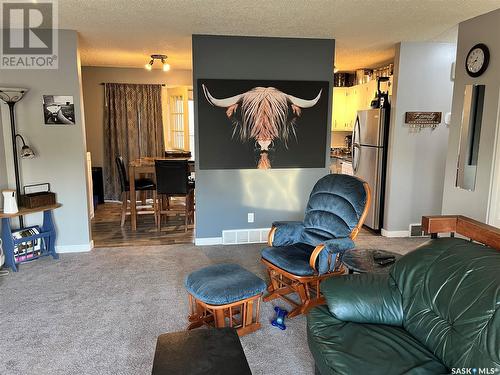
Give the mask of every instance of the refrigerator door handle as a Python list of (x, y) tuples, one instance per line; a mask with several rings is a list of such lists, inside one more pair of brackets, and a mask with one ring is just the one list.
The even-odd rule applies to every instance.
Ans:
[(353, 173), (356, 174), (358, 170), (360, 157), (361, 148), (359, 144), (355, 143), (353, 143), (352, 150), (352, 157)]
[[(353, 170), (353, 173), (356, 174), (358, 169), (359, 163), (359, 158), (360, 146), (358, 142), (359, 141), (357, 137), (361, 136), (360, 135), (360, 123), (359, 116), (357, 116), (352, 132), (352, 139), (351, 154)], [(356, 148), (358, 152), (357, 154), (356, 152)]]
[(358, 143), (356, 136), (357, 133), (359, 136), (359, 131), (357, 131), (357, 127), (359, 130), (359, 116), (357, 116), (354, 127), (353, 127), (351, 139), (351, 158), (354, 159), (354, 145)]

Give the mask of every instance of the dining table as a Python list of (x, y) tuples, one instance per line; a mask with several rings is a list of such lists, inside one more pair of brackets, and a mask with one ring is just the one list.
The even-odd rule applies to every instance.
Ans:
[(137, 231), (137, 203), (135, 197), (136, 197), (135, 180), (137, 175), (146, 174), (155, 174), (155, 160), (187, 160), (190, 172), (195, 172), (195, 162), (193, 158), (179, 157), (142, 157), (130, 161), (128, 165), (129, 169), (130, 198), (131, 224), (132, 231)]

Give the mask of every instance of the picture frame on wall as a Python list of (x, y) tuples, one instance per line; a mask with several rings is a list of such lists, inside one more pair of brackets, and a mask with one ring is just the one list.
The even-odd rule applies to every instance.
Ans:
[(74, 103), (73, 96), (63, 95), (43, 95), (43, 103), (44, 125), (75, 125), (75, 116)]
[(325, 168), (326, 142), (328, 130), (329, 81), (294, 81), (199, 79), (197, 83), (199, 147), (200, 169), (272, 169), (295, 168)]

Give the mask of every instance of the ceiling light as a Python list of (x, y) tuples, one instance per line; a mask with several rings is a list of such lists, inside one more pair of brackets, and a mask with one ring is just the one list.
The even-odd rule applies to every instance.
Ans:
[(155, 60), (160, 60), (161, 62), (163, 71), (165, 71), (165, 72), (170, 70), (170, 63), (169, 65), (166, 61), (167, 57), (166, 55), (157, 54), (153, 54), (155, 55), (151, 55), (151, 59), (149, 63), (145, 65), (145, 69), (150, 70), (152, 70)]
[(165, 72), (170, 70), (170, 64), (169, 64), (164, 60), (166, 59), (162, 59), (161, 61), (163, 66), (162, 68)]
[(153, 62), (154, 64), (154, 59), (151, 59), (149, 63), (145, 65), (145, 69), (149, 70), (150, 71), (152, 70)]

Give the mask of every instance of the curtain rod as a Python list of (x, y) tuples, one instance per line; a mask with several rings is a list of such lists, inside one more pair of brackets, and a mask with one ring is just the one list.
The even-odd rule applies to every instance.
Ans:
[[(105, 82), (101, 82), (100, 85), (105, 85), (106, 83)], [(159, 84), (164, 87), (167, 85), (165, 84)], [(117, 83), (120, 84), (124, 84), (122, 83)]]

